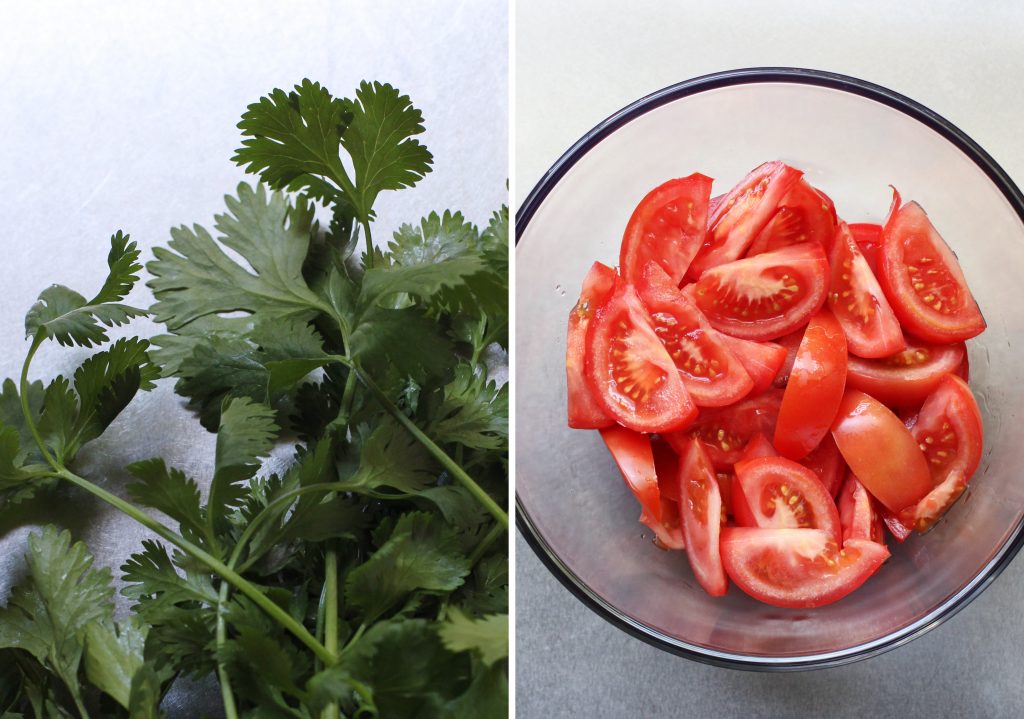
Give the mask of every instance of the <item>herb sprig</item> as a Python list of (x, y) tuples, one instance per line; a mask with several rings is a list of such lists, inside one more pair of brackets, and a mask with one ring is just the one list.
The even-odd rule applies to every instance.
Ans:
[[(335, 98), (320, 84), (305, 80), (289, 92), (277, 89), (248, 108), (239, 124), (244, 139), (233, 160), (258, 179), (239, 186), (210, 230), (181, 226), (145, 267), (156, 302), (149, 311), (123, 304), (143, 270), (137, 245), (119, 231), (111, 238), (107, 280), (92, 298), (56, 284), (44, 291), (25, 319), (30, 346), (18, 383), (8, 379), (0, 393), (0, 502), (10, 506), (64, 482), (100, 498), (157, 534), (121, 566), (132, 615), (115, 619), (111, 573), (96, 569), (86, 547), (52, 526), (30, 537), (26, 576), (0, 611), (0, 716), (157, 717), (162, 697), (177, 676), (217, 674), (226, 717), (495, 717), (507, 714), (507, 507), (508, 392), (491, 377), (493, 348), (508, 348), (508, 208), (496, 212), (482, 231), (450, 210), (401, 227), (387, 245), (373, 243), (374, 202), (381, 192), (412, 187), (430, 171), (433, 157), (416, 138), (423, 130), (422, 116), (407, 97), (388, 84), (363, 82), (352, 99)], [(81, 447), (98, 438), (140, 391), (148, 391), (161, 378), (174, 378), (176, 390), (217, 438), (213, 474), (202, 482), (156, 457), (129, 465), (132, 481), (114, 494), (73, 469)], [(30, 381), (32, 359), (48, 340), (83, 347), (102, 346), (69, 378)], [(148, 313), (167, 328), (157, 338), (109, 340), (106, 330)], [(294, 444), (294, 462), (276, 475), (263, 471), (263, 459), (280, 443)], [(148, 511), (156, 510), (174, 522), (166, 525)]]

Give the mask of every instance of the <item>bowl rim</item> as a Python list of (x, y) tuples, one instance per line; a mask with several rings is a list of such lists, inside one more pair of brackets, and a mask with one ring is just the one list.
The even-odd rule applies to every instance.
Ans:
[[(517, 246), (534, 214), (561, 179), (579, 160), (604, 139), (626, 124), (663, 105), (681, 98), (720, 88), (749, 84), (785, 83), (829, 88), (864, 97), (897, 110), (927, 126), (959, 149), (989, 177), (1024, 224), (1024, 195), (997, 162), (969, 136), (952, 123), (920, 103), (880, 85), (850, 76), (814, 69), (790, 67), (751, 67), (717, 72), (682, 81), (638, 99), (602, 121), (573, 144), (542, 176), (516, 212), (515, 241)], [(551, 573), (579, 600), (598, 615), (625, 632), (659, 649), (710, 665), (756, 671), (792, 671), (834, 667), (869, 658), (903, 645), (933, 629), (954, 615), (981, 594), (1008, 565), (1024, 545), (1024, 518), (1020, 521), (994, 557), (962, 588), (922, 618), (880, 639), (833, 652), (790, 657), (745, 655), (719, 651), (682, 641), (630, 617), (598, 595), (559, 558), (535, 526), (517, 491), (516, 496), (516, 526), (530, 547)]]

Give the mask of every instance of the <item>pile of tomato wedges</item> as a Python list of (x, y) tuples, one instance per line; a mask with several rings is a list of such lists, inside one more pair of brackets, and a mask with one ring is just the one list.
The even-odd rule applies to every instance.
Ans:
[(686, 551), (696, 580), (711, 596), (725, 595), (730, 579), (748, 595), (778, 607), (814, 607), (836, 601), (861, 585), (889, 557), (883, 525), (898, 542), (931, 526), (963, 492), (980, 461), (984, 436), (978, 406), (968, 386), (967, 341), (987, 327), (955, 257), (917, 202), (904, 203), (896, 190), (885, 224), (848, 224), (838, 218), (832, 201), (797, 169), (776, 161), (759, 166), (726, 194), (711, 198), (712, 179), (699, 174), (669, 181), (649, 192), (633, 212), (624, 234), (617, 270), (595, 261), (569, 319), (567, 351), (568, 415), (570, 427), (599, 429), (659, 546)]

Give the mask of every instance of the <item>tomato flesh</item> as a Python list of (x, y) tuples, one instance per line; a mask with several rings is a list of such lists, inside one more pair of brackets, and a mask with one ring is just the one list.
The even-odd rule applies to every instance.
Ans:
[(721, 550), (723, 563), (729, 578), (743, 591), (756, 599), (775, 606), (793, 608), (813, 608), (837, 601), (862, 585), (890, 555), (884, 544), (861, 539), (852, 539), (841, 547), (824, 529), (769, 529), (738, 527), (728, 527), (722, 530)]
[(758, 396), (748, 398), (732, 406), (718, 409), (703, 410), (689, 431), (668, 433), (663, 436), (678, 453), (682, 454), (690, 438), (695, 436), (705, 442), (705, 448), (714, 466), (718, 469), (731, 471), (735, 463), (740, 460), (744, 449), (754, 435), (760, 432), (769, 436), (774, 430), (782, 393), (777, 390), (771, 390)]
[(624, 277), (629, 283), (638, 284), (647, 263), (656, 261), (672, 279), (673, 284), (678, 284), (685, 274), (692, 260), (704, 241), (707, 224), (708, 210), (712, 179), (696, 173), (687, 177), (670, 180), (648, 193), (634, 211), (626, 227), (620, 250), (620, 267)]
[(566, 358), (568, 425), (573, 428), (601, 428), (614, 424), (614, 420), (606, 413), (585, 379), (584, 367), (585, 363), (587, 329), (598, 308), (606, 302), (614, 289), (616, 278), (615, 270), (599, 262), (595, 262), (585, 278), (579, 300), (570, 312), (568, 324)]
[(847, 352), (845, 335), (838, 321), (826, 310), (822, 310), (810, 320), (799, 347), (791, 374), (783, 396), (775, 431), (773, 444), (782, 456), (795, 460), (803, 458), (820, 443), (829, 430), (843, 395), (847, 370)]
[(933, 226), (922, 208), (913, 201), (900, 207), (900, 195), (894, 191), (893, 205), (883, 230), (878, 279), (896, 315), (905, 329), (919, 339), (936, 343), (949, 343), (965, 340), (978, 335), (986, 328), (986, 323), (964, 277), (957, 258)]
[(878, 274), (878, 255), (880, 251), (882, 232), (881, 225), (870, 223), (852, 223), (848, 225), (851, 234), (858, 247), (876, 278)]
[(755, 342), (733, 337), (720, 332), (720, 337), (746, 371), (754, 384), (749, 394), (760, 394), (769, 388), (772, 384), (782, 367), (787, 355), (787, 350), (783, 346), (770, 342)]
[(866, 260), (860, 251), (845, 223), (840, 223), (830, 254), (831, 276), (828, 304), (846, 335), (849, 352), (860, 357), (873, 358), (890, 356), (906, 347), (899, 323)]
[(889, 357), (872, 360), (867, 360), (851, 356), (849, 360), (847, 384), (872, 396), (885, 404), (895, 407), (917, 407), (934, 391), (946, 374), (957, 371), (964, 363), (966, 357), (965, 344), (934, 345), (911, 341), (905, 349)]
[(837, 220), (834, 205), (828, 197), (801, 178), (781, 200), (778, 209), (747, 250), (747, 257), (801, 242), (816, 242), (826, 249), (830, 246), (835, 230)]
[(784, 360), (777, 374), (773, 381), (773, 386), (777, 387), (781, 389), (786, 387), (796, 358), (796, 354), (803, 338), (805, 326), (793, 332), (776, 339), (776, 343), (784, 349), (786, 353)]
[(844, 543), (850, 539), (864, 539), (880, 543), (884, 543), (882, 519), (874, 505), (874, 501), (868, 492), (851, 472), (847, 477), (839, 493), (838, 504), (839, 515), (842, 528), (842, 536)]
[(694, 287), (696, 302), (715, 328), (733, 336), (751, 340), (771, 340), (791, 332), (805, 323), (825, 302), (827, 291), (827, 260), (821, 247), (812, 243), (803, 243), (718, 266), (704, 273)]
[(698, 412), (684, 386), (673, 361), (652, 328), (646, 311), (632, 287), (620, 282), (610, 300), (598, 310), (589, 327), (587, 337), (586, 378), (606, 413), (624, 426), (635, 431), (652, 433), (679, 429), (691, 423)]
[(766, 528), (814, 528), (824, 530), (837, 541), (841, 538), (840, 519), (831, 495), (812, 471), (786, 458), (766, 456), (741, 462), (736, 465), (736, 475), (755, 522), (755, 526)]
[(719, 486), (714, 469), (700, 441), (693, 437), (679, 458), (680, 503), (687, 554), (696, 579), (710, 596), (721, 596), (725, 594), (728, 586), (720, 555), (720, 536), (723, 512)]
[(697, 406), (719, 407), (733, 403), (750, 392), (753, 382), (747, 372), (717, 331), (713, 329), (695, 304), (679, 290), (658, 264), (651, 262), (643, 272), (639, 289), (641, 299), (648, 312), (655, 334), (671, 357), (690, 397)]
[(933, 485), (927, 462), (916, 441), (902, 421), (890, 410), (873, 398), (857, 390), (848, 389), (844, 395), (832, 427), (833, 438), (850, 469), (870, 493), (891, 511), (896, 513), (916, 503), (932, 489)]

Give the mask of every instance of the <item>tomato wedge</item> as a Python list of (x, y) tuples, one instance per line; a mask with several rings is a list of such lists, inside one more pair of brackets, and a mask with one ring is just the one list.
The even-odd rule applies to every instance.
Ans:
[(838, 509), (842, 530), (842, 537), (844, 542), (850, 539), (864, 539), (884, 544), (883, 528), (881, 516), (875, 508), (874, 501), (868, 492), (852, 473), (849, 473), (839, 493)]
[(801, 242), (816, 242), (826, 249), (830, 246), (835, 232), (837, 220), (834, 205), (828, 197), (801, 178), (780, 201), (780, 206), (764, 228), (755, 238), (747, 252), (747, 256), (751, 256)]
[(848, 389), (842, 399), (832, 430), (836, 444), (851, 470), (870, 493), (892, 512), (898, 512), (922, 499), (933, 487), (927, 460), (919, 448), (917, 442), (899, 418), (878, 401), (858, 390)]
[(595, 262), (585, 278), (579, 300), (569, 314), (566, 353), (566, 364), (568, 407), (568, 425), (573, 428), (601, 428), (614, 424), (614, 420), (606, 413), (586, 382), (584, 374), (587, 329), (598, 308), (604, 304), (614, 289), (616, 278), (615, 270), (599, 262)]
[(858, 248), (846, 224), (841, 222), (833, 243), (830, 256), (831, 282), (828, 298), (829, 306), (845, 332), (850, 353), (865, 358), (887, 357), (905, 348), (906, 344), (899, 323), (866, 260)]
[(698, 305), (715, 328), (733, 336), (751, 340), (771, 340), (789, 333), (806, 323), (811, 315), (819, 309), (825, 301), (827, 292), (827, 259), (821, 247), (815, 243), (802, 243), (715, 267), (702, 274), (693, 291)]
[(881, 225), (870, 223), (852, 223), (848, 225), (851, 234), (858, 247), (868, 264), (873, 274), (877, 277), (878, 271), (878, 255), (880, 251), (882, 232)]
[(708, 208), (712, 179), (697, 173), (687, 177), (670, 180), (648, 193), (635, 209), (626, 227), (620, 250), (620, 269), (627, 281), (633, 284), (638, 283), (647, 264), (655, 260), (677, 285), (683, 278), (693, 258), (704, 241), (707, 226)]
[(796, 354), (803, 337), (806, 325), (793, 332), (776, 339), (776, 343), (786, 351), (786, 354), (783, 362), (773, 381), (773, 386), (783, 389), (787, 385), (796, 358)]
[(755, 459), (766, 457), (777, 457), (779, 456), (772, 444), (763, 433), (757, 433), (748, 443), (741, 456), (740, 462), (744, 462)]
[(650, 440), (660, 497), (661, 521), (651, 528), (655, 533), (655, 542), (660, 548), (670, 550), (681, 550), (685, 548), (679, 503), (678, 458), (674, 451), (666, 442), (655, 435)]
[(760, 394), (769, 388), (772, 384), (782, 367), (787, 355), (787, 349), (780, 345), (770, 342), (755, 342), (734, 337), (719, 332), (719, 336), (744, 368), (753, 382), (750, 394)]
[(722, 520), (722, 502), (716, 474), (701, 442), (693, 437), (680, 456), (679, 479), (680, 483), (681, 511), (688, 558), (696, 579), (710, 596), (721, 596), (726, 593), (728, 585), (720, 555), (720, 536)]
[(620, 427), (612, 427), (600, 430), (602, 438), (613, 457), (626, 484), (640, 503), (642, 510), (640, 521), (654, 531), (658, 545), (670, 548), (683, 548), (679, 523), (679, 513), (678, 506), (673, 507), (671, 502), (664, 502), (659, 486), (651, 443), (645, 435)]
[(657, 263), (650, 262), (642, 274), (638, 288), (642, 302), (648, 311), (655, 333), (675, 363), (684, 386), (695, 404), (706, 407), (719, 407), (733, 403), (749, 393), (754, 384), (742, 364), (722, 339), (722, 335), (712, 328), (703, 314), (689, 298), (683, 294)]
[(775, 160), (764, 164), (751, 172), (723, 198), (713, 214), (709, 217), (706, 238), (691, 266), (690, 275), (696, 278), (709, 269), (741, 257), (775, 212), (780, 201), (801, 176), (802, 172)]
[(755, 397), (750, 397), (730, 407), (703, 410), (689, 431), (668, 433), (663, 436), (681, 456), (692, 436), (703, 440), (709, 458), (717, 469), (732, 471), (734, 464), (739, 461), (744, 449), (754, 435), (760, 432), (769, 435), (774, 431), (782, 394), (779, 390), (771, 390)]
[(963, 342), (950, 345), (930, 345), (911, 340), (905, 349), (889, 357), (872, 360), (867, 360), (852, 356), (849, 359), (847, 385), (865, 392), (885, 404), (895, 407), (918, 407), (937, 386), (946, 374), (957, 371), (966, 359), (966, 351)]
[(847, 352), (845, 335), (838, 321), (826, 310), (822, 310), (811, 318), (799, 347), (789, 381), (784, 392), (774, 436), (773, 444), (782, 456), (795, 460), (803, 458), (820, 443), (829, 430), (843, 395), (847, 370)]
[(673, 361), (652, 328), (646, 311), (633, 288), (624, 282), (619, 282), (612, 296), (591, 321), (587, 336), (586, 377), (606, 413), (624, 426), (639, 432), (659, 432), (680, 429), (691, 423), (698, 412), (684, 386)]
[(951, 343), (977, 336), (987, 327), (978, 306), (967, 285), (957, 258), (931, 223), (923, 209), (913, 201), (900, 207), (900, 194), (894, 190), (894, 199), (883, 232), (878, 279), (897, 317), (908, 332), (923, 340), (936, 343)]
[(754, 598), (775, 606), (794, 608), (813, 608), (837, 601), (862, 585), (890, 555), (884, 544), (861, 539), (852, 539), (841, 548), (826, 531), (817, 529), (769, 529), (738, 527), (727, 527), (722, 530), (721, 551), (723, 564), (730, 579), (743, 591)]
[(837, 541), (841, 538), (840, 519), (831, 495), (813, 472), (799, 464), (783, 457), (766, 456), (736, 463), (736, 475), (755, 522), (755, 526), (766, 528), (814, 528), (824, 530)]
[(801, 464), (814, 472), (833, 498), (838, 494), (847, 469), (839, 450), (830, 434), (826, 434), (817, 447), (801, 460)]

